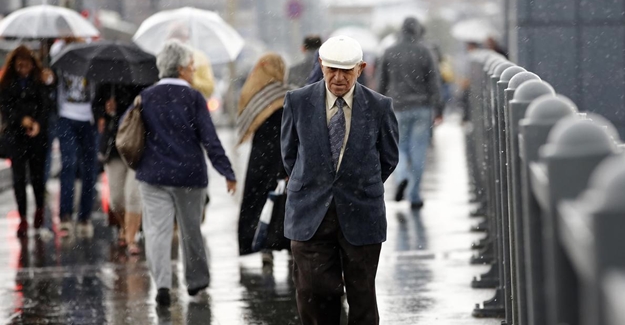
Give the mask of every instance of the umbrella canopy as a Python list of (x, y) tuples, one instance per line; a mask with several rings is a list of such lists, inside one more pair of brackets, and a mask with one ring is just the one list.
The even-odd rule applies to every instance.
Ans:
[(350, 37), (356, 40), (361, 45), (363, 52), (378, 53), (379, 51), (378, 44), (379, 46), (379, 39), (371, 30), (360, 27), (354, 26), (348, 26), (337, 29), (329, 36), (332, 37), (342, 35)]
[(468, 20), (460, 21), (453, 26), (451, 32), (452, 36), (457, 39), (464, 42), (470, 42), (481, 43), (485, 41), (488, 37), (497, 35), (497, 33), (490, 23), (483, 19), (470, 19)]
[(242, 37), (215, 12), (188, 7), (178, 9), (162, 11), (151, 16), (142, 23), (133, 37), (133, 41), (146, 51), (156, 55), (163, 47), (166, 40), (171, 39), (178, 39), (205, 53), (214, 64), (233, 61), (239, 54), (244, 44)]
[(10, 14), (0, 21), (0, 36), (4, 37), (27, 38), (47, 38), (70, 37), (95, 37), (99, 35), (98, 30), (88, 21), (75, 11), (66, 8), (44, 4), (42, 5), (32, 6), (17, 10)]
[(88, 44), (72, 44), (66, 47), (55, 59), (52, 63), (52, 68), (61, 70), (74, 75), (81, 76), (99, 83), (137, 84), (139, 85), (150, 84), (158, 80), (158, 71), (156, 65), (156, 60), (154, 56), (143, 51), (135, 45), (109, 41), (101, 41)]

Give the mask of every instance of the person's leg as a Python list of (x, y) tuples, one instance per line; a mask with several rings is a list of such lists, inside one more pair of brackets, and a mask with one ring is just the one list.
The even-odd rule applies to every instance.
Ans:
[(405, 190), (411, 178), (412, 178), (409, 169), (411, 164), (410, 160), (410, 146), (409, 137), (413, 120), (410, 111), (400, 111), (395, 113), (398, 121), (399, 137), (399, 161), (394, 173), (394, 179), (397, 187), (396, 192), (395, 200), (399, 201), (403, 200)]
[(28, 227), (27, 214), (26, 176), (26, 169), (27, 162), (25, 148), (14, 148), (14, 153), (12, 154), (11, 161), (12, 176), (14, 193), (20, 218), (21, 221), (17, 231), (17, 236), (21, 238), (26, 236)]
[(33, 145), (32, 149), (33, 151), (29, 160), (30, 175), (36, 204), (36, 210), (34, 218), (34, 227), (39, 228), (43, 225), (45, 213), (45, 193), (46, 189), (45, 182), (45, 168), (47, 139), (37, 139)]
[(48, 134), (46, 151), (46, 155), (44, 175), (44, 183), (46, 183), (50, 176), (50, 172), (52, 163), (52, 152), (54, 140), (57, 136), (57, 127), (59, 116), (53, 113), (48, 120)]
[(146, 257), (150, 271), (158, 288), (170, 289), (172, 284), (171, 245), (172, 245), (173, 221), (175, 210), (174, 201), (170, 193), (161, 187), (150, 185), (146, 183), (140, 183), (139, 186), (141, 194), (142, 200), (144, 202), (143, 209), (144, 220), (143, 227), (145, 238)]
[(344, 292), (338, 238), (338, 233), (340, 229), (335, 205), (331, 204), (330, 208), (318, 230), (309, 241), (291, 241), (291, 248), (293, 263), (293, 279), (296, 290), (296, 298), (299, 315), (303, 325), (314, 325), (318, 324), (331, 325), (339, 325), (342, 306), (341, 297)]
[(172, 188), (173, 197), (175, 201), (176, 215), (182, 246), (186, 281), (189, 294), (194, 295), (200, 290), (206, 288), (209, 284), (210, 278), (204, 240), (201, 231), (201, 216), (205, 200), (206, 192), (205, 188)]
[(343, 237), (339, 241), (341, 248), (341, 259), (345, 282), (347, 299), (349, 306), (348, 325), (378, 325), (380, 321), (378, 312), (375, 285), (375, 281), (381, 248), (381, 244), (368, 245), (362, 246), (354, 246), (350, 244)]
[(74, 192), (74, 184), (76, 173), (76, 165), (77, 135), (72, 121), (65, 118), (60, 118), (58, 124), (58, 135), (62, 161), (62, 166), (60, 178), (61, 195), (60, 196), (60, 214), (61, 222), (66, 222), (71, 221), (71, 216), (73, 212)]
[(127, 244), (125, 233), (125, 225), (124, 221), (125, 217), (125, 187), (127, 172), (128, 169), (121, 159), (117, 158), (111, 158), (104, 166), (108, 181), (109, 189), (109, 213), (113, 218), (114, 216), (113, 225), (119, 226), (118, 241), (121, 246)]
[(82, 189), (80, 204), (80, 208), (78, 216), (78, 220), (84, 223), (90, 220), (95, 196), (96, 171), (97, 143), (97, 128), (88, 122), (81, 122), (79, 135), (81, 159), (80, 164), (81, 165)]
[(423, 203), (420, 193), (420, 186), (422, 177), (425, 167), (428, 146), (430, 141), (433, 123), (432, 118), (432, 109), (425, 107), (421, 107), (414, 111), (414, 118), (412, 126), (412, 130), (409, 137), (410, 147), (410, 157), (411, 165), (410, 172), (412, 175), (412, 181), (410, 187), (410, 201), (414, 207), (420, 207)]
[(135, 240), (136, 235), (141, 225), (141, 218), (142, 202), (138, 187), (138, 182), (135, 178), (135, 172), (128, 168), (125, 187), (126, 212), (125, 217), (125, 224), (126, 228), (125, 232), (126, 236), (126, 241), (128, 244), (128, 250), (130, 254), (137, 254), (141, 252)]

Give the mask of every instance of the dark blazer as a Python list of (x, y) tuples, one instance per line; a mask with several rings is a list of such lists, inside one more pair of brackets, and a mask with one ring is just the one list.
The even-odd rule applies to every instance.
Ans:
[(324, 80), (306, 87), (288, 92), (285, 98), (281, 135), (281, 150), (286, 171), (289, 176), (285, 221), (285, 236), (291, 240), (307, 241), (314, 235), (327, 212), (330, 203), (334, 200), (341, 228), (346, 240), (353, 245), (364, 245), (380, 243), (386, 240), (386, 231), (387, 227), (383, 184), (393, 171), (398, 163), (398, 127), (392, 106), (392, 100), (373, 91), (357, 83), (355, 87), (350, 131), (343, 158), (338, 173), (332, 166), (326, 114), (326, 89)]

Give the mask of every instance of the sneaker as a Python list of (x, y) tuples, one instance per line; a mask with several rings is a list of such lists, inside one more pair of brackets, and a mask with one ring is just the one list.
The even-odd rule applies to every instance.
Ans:
[(417, 209), (421, 209), (422, 208), (424, 204), (423, 201), (418, 201), (420, 202), (412, 202), (411, 204), (411, 208), (417, 210)]
[(397, 188), (395, 199), (396, 202), (399, 202), (403, 200), (404, 198), (404, 193), (408, 184), (408, 180), (403, 179), (399, 184)]
[(28, 223), (26, 220), (22, 220), (19, 225), (16, 234), (18, 238), (26, 238), (28, 234)]
[(76, 230), (78, 238), (79, 237), (85, 238), (89, 238), (93, 237), (94, 230), (91, 221), (80, 221), (77, 225)]
[(197, 288), (191, 289), (186, 290), (188, 291), (189, 296), (195, 296), (201, 291), (207, 288), (208, 287), (208, 283), (207, 285), (204, 285)]
[(168, 288), (159, 288), (155, 299), (158, 305), (161, 306), (170, 306), (171, 304), (171, 299), (170, 295), (169, 290)]
[(61, 221), (59, 225), (59, 231), (61, 236), (64, 237), (71, 235), (73, 232), (73, 225), (72, 221)]
[(34, 215), (34, 228), (37, 229), (38, 229), (42, 227), (44, 223), (45, 209), (43, 208), (37, 208)]

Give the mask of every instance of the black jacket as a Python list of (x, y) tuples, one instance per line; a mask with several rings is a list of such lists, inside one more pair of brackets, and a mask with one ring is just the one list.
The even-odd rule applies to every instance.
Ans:
[(443, 102), (440, 95), (441, 81), (437, 65), (430, 51), (421, 40), (425, 29), (413, 18), (407, 18), (402, 27), (402, 35), (400, 41), (386, 50), (381, 60), (379, 76), (379, 92), (392, 98), (395, 111), (401, 111), (423, 107), (429, 107), (436, 110), (437, 115), (441, 114)]
[[(133, 103), (134, 99), (145, 86), (101, 84), (97, 87), (95, 96), (92, 105), (95, 122), (101, 118), (105, 118), (105, 128), (101, 136), (98, 157), (101, 162), (106, 162), (115, 157), (119, 157), (115, 144), (115, 138), (117, 134), (120, 119), (122, 116)], [(108, 115), (105, 110), (105, 104), (112, 96), (114, 91), (117, 108), (115, 115)]]
[(51, 101), (49, 95), (49, 87), (38, 81), (30, 78), (13, 81), (8, 87), (0, 90), (0, 107), (2, 114), (2, 123), (8, 136), (12, 137), (16, 140), (27, 139), (26, 131), (22, 126), (22, 119), (27, 116), (33, 118), (40, 126), (40, 134), (36, 137), (43, 137), (47, 134), (48, 120), (51, 109)]

